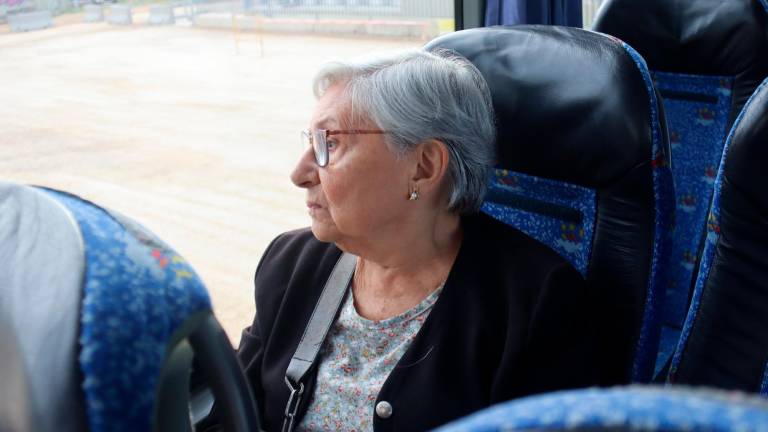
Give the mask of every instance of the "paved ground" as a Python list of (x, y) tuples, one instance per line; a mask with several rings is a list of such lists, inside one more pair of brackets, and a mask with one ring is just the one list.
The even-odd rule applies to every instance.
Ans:
[(45, 185), (68, 190), (132, 216), (164, 238), (192, 263), (209, 287), (218, 317), (235, 344), (254, 313), (251, 276), (267, 242), (280, 232), (308, 224), (302, 193), (291, 184), (287, 175), (300, 152), (299, 131), (306, 127), (314, 103), (310, 87), (311, 78), (319, 63), (334, 57), (342, 58), (382, 49), (396, 49), (419, 45), (419, 41), (345, 39), (203, 30), (187, 27), (110, 26), (104, 23), (80, 23), (71, 17), (59, 20), (53, 29), (19, 34), (9, 32), (7, 26), (0, 26), (0, 179)]

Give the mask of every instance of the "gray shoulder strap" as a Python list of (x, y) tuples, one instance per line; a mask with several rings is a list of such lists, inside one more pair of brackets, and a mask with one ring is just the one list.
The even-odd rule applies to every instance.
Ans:
[(317, 359), (318, 354), (344, 298), (355, 267), (357, 257), (351, 254), (343, 253), (334, 267), (325, 285), (296, 350), (286, 371), (285, 382), (291, 392), (286, 408), (282, 432), (292, 432), (294, 425), (294, 421), (304, 390), (304, 380), (309, 370)]

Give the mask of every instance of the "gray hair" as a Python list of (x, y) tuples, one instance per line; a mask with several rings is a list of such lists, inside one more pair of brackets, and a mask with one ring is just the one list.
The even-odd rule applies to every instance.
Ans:
[(483, 201), (489, 176), (495, 159), (495, 130), (492, 102), (487, 84), (477, 68), (464, 58), (448, 50), (427, 51), (419, 49), (396, 54), (348, 62), (335, 62), (325, 65), (316, 75), (313, 85), (315, 96), (320, 98), (330, 86), (345, 83), (345, 95), (350, 101), (351, 117), (348, 121), (369, 121), (388, 133), (385, 137), (387, 143), (396, 154), (403, 155), (420, 143), (433, 139), (444, 142), (450, 154), (448, 170), (449, 178), (449, 192), (448, 210), (458, 213), (469, 213), (478, 211)]

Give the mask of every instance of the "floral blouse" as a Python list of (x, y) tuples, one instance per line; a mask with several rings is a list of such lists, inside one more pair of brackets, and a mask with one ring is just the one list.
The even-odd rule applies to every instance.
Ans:
[(353, 294), (348, 295), (337, 320), (331, 328), (321, 351), (322, 358), (319, 367), (316, 385), (308, 410), (296, 430), (303, 432), (326, 431), (339, 431), (354, 432), (373, 431), (374, 406), (378, 393), (391, 371), (408, 348), (427, 317), (442, 290), (442, 285), (416, 306), (400, 315), (380, 321), (372, 321), (359, 316), (355, 308)]

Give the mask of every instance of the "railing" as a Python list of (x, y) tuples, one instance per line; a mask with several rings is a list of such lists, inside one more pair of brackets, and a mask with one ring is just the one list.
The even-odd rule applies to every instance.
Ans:
[(38, 11), (49, 11), (54, 15), (73, 8), (71, 0), (0, 0), (0, 23), (4, 23), (7, 22), (7, 16), (16, 13)]
[[(339, 20), (357, 20), (364, 19), (381, 21), (392, 20), (409, 20), (430, 19), (437, 20), (441, 32), (451, 30), (454, 17), (454, 0), (184, 0), (170, 1), (176, 7), (177, 19), (180, 11), (183, 18), (210, 12), (241, 13), (261, 16), (267, 18), (280, 18), (304, 20), (311, 19), (333, 22)], [(38, 10), (49, 10), (55, 14), (72, 7), (92, 2), (94, 0), (0, 0), (0, 23), (4, 22), (6, 16), (10, 13)], [(589, 29), (599, 8), (604, 0), (582, 0), (583, 27)]]
[(0, 23), (5, 22), (7, 15), (28, 10), (34, 9), (34, 3), (29, 1), (23, 0), (0, 0)]
[[(224, 18), (230, 15), (233, 28), (262, 30), (272, 32), (318, 33), (340, 35), (360, 35), (405, 38), (418, 38), (425, 41), (438, 35), (454, 29), (453, 9), (455, 0), (227, 0), (223, 1), (211, 0), (188, 0), (192, 6), (190, 17), (196, 25), (207, 26), (221, 25)], [(177, 3), (177, 12), (181, 9), (181, 3)]]
[(453, 9), (454, 5), (454, 0), (225, 0), (221, 1), (213, 0), (193, 1), (196, 12), (232, 11), (250, 13), (270, 17), (319, 18), (332, 18), (336, 19), (365, 17), (374, 19), (379, 18), (393, 17), (406, 19), (415, 18), (432, 18), (453, 19), (454, 13)]

